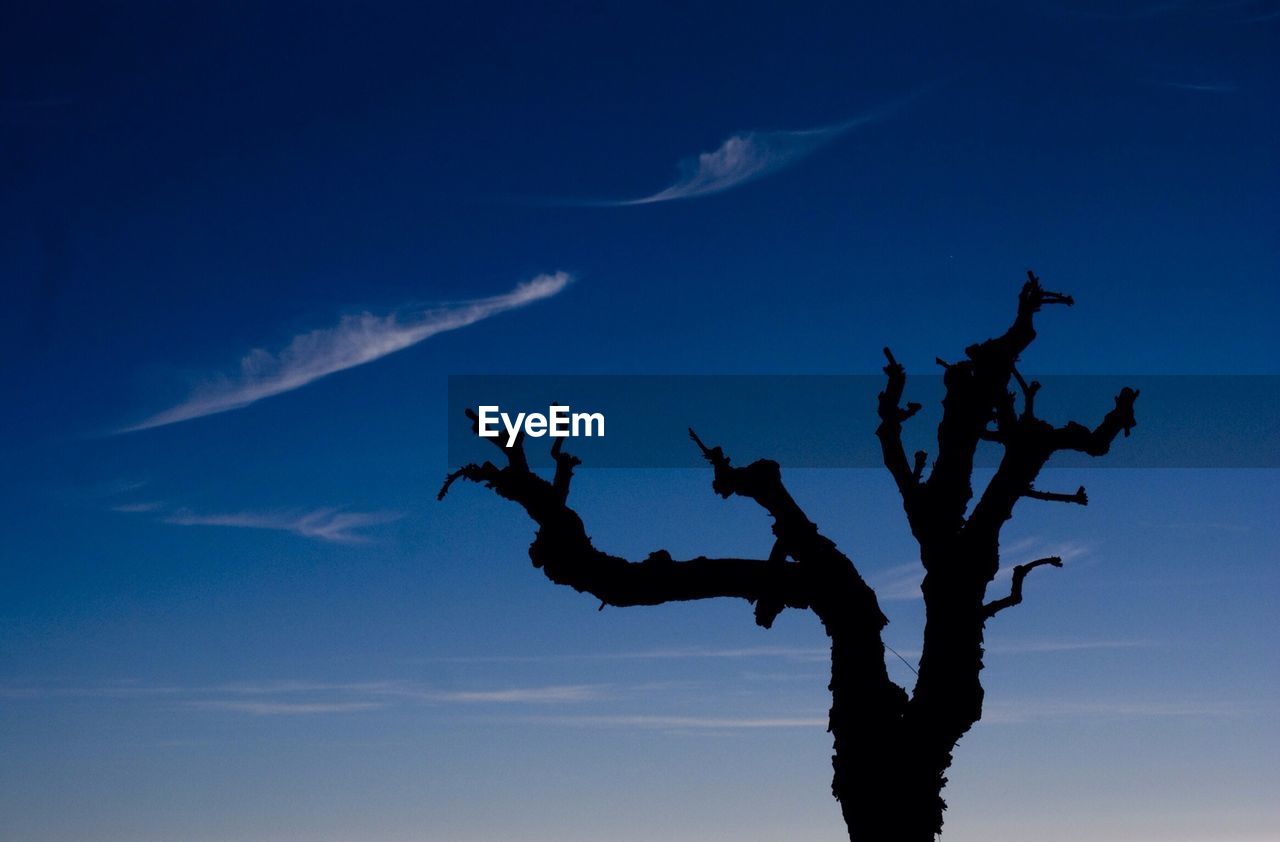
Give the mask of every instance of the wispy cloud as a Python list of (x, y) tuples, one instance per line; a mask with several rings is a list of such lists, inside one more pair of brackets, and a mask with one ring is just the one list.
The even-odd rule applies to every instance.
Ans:
[[(1149, 648), (1158, 645), (1150, 641), (1135, 640), (1043, 640), (1005, 643), (999, 642), (987, 644), (984, 648), (988, 655), (1051, 654), (1086, 651)], [(900, 657), (918, 660), (921, 655), (920, 649), (902, 648), (895, 653)], [(891, 662), (895, 655), (888, 651), (885, 658)]]
[[(284, 680), (270, 680), (186, 686), (123, 682), (83, 686), (31, 683), (0, 683), (0, 700), (14, 701), (68, 698), (138, 702), (160, 699), (182, 708), (262, 715), (279, 715), (356, 712), (380, 709), (399, 704), (482, 706), (531, 706), (535, 708), (605, 700), (617, 697), (609, 685), (591, 684), (515, 686), (477, 689), (445, 689), (418, 682), (395, 680), (340, 682)], [(643, 684), (628, 689), (643, 690)]]
[(829, 657), (829, 648), (782, 646), (754, 646), (748, 647), (710, 648), (706, 647), (685, 647), (632, 651), (591, 657), (600, 657), (624, 659), (663, 660), (674, 659), (733, 659), (767, 657), (775, 657), (794, 660), (803, 660), (825, 659)]
[(1051, 641), (1030, 641), (992, 644), (986, 647), (988, 652), (994, 654), (1026, 654), (1057, 653), (1094, 650), (1148, 648), (1155, 646), (1154, 642), (1139, 640), (1097, 640)]
[(1046, 719), (1098, 718), (1107, 719), (1164, 718), (1169, 717), (1214, 718), (1245, 716), (1258, 712), (1260, 707), (1249, 702), (1204, 700), (1190, 701), (1064, 701), (1049, 699), (987, 704), (984, 709), (983, 721), (990, 723), (1021, 723)]
[(732, 135), (717, 148), (680, 162), (681, 176), (671, 185), (653, 194), (641, 198), (604, 203), (621, 206), (650, 204), (712, 195), (755, 180), (793, 164), (839, 136), (853, 126), (846, 124), (795, 131), (754, 131)]
[(352, 512), (328, 508), (308, 511), (244, 512), (220, 514), (199, 514), (183, 509), (161, 518), (165, 523), (187, 526), (216, 526), (281, 531), (288, 532), (302, 537), (336, 543), (358, 543), (369, 539), (356, 531), (371, 526), (389, 523), (403, 516), (399, 512)]
[(1139, 522), (1140, 526), (1148, 529), (1190, 531), (1197, 532), (1215, 532), (1244, 533), (1249, 532), (1252, 528), (1251, 524), (1222, 521), (1194, 521), (1190, 520), (1174, 521), (1153, 521), (1147, 520)]
[(681, 161), (678, 166), (681, 174), (672, 184), (650, 195), (634, 199), (569, 201), (562, 203), (602, 207), (619, 207), (651, 204), (713, 195), (759, 179), (792, 165), (855, 128), (885, 119), (914, 95), (838, 123), (809, 129), (791, 130), (757, 130), (741, 132), (728, 137), (715, 149)]
[(377, 315), (369, 312), (344, 316), (336, 326), (314, 330), (294, 337), (287, 346), (275, 353), (255, 348), (241, 359), (238, 373), (215, 378), (196, 388), (187, 400), (117, 432), (145, 430), (246, 407), (262, 399), (297, 389), (325, 376), (368, 363), (421, 342), (437, 334), (465, 327), (487, 318), (556, 295), (572, 281), (566, 272), (540, 275), (502, 295), (441, 305), (430, 309)]
[[(403, 513), (390, 511), (372, 512), (349, 511), (339, 507), (326, 507), (311, 509), (294, 508), (265, 511), (244, 511), (208, 514), (154, 500), (117, 503), (106, 507), (110, 511), (123, 514), (149, 514), (162, 523), (184, 526), (215, 526), (289, 532), (300, 537), (337, 543), (358, 543), (370, 540), (358, 530), (395, 521), (403, 517)], [(122, 487), (122, 493), (141, 487), (145, 483), (137, 483)]]
[(358, 682), (327, 682), (288, 680), (270, 680), (253, 682), (229, 682), (202, 689), (207, 691), (245, 696), (272, 696), (292, 694), (319, 693), (372, 693), (389, 692), (402, 686), (400, 682), (384, 681)]
[(579, 716), (533, 717), (528, 720), (545, 723), (580, 726), (602, 726), (662, 729), (711, 729), (715, 730), (736, 729), (817, 728), (825, 729), (828, 725), (827, 719), (822, 717), (767, 716), (759, 717), (716, 717), (669, 715), (585, 715)]
[(1041, 537), (1031, 536), (1016, 540), (1001, 547), (1002, 565), (999, 578), (1010, 578), (1013, 565), (1036, 558), (1056, 555), (1066, 561), (1082, 558), (1090, 553), (1090, 547), (1084, 543), (1072, 541), (1047, 541)]
[(528, 655), (496, 655), (450, 656), (421, 659), (425, 661), (466, 663), (621, 660), (664, 660), (778, 658), (799, 661), (825, 660), (829, 658), (829, 648), (780, 646), (756, 646), (719, 648), (701, 647), (686, 647), (599, 653), (567, 653)]
[(121, 513), (144, 513), (157, 511), (163, 508), (163, 504), (156, 502), (135, 502), (115, 505), (110, 507), (110, 511)]
[[(830, 658), (830, 647), (757, 646), (751, 647), (702, 648), (698, 647), (644, 650), (601, 653), (563, 653), (525, 656), (521, 655), (454, 656), (420, 659), (432, 662), (467, 663), (550, 662), (715, 659), (773, 659), (800, 664), (826, 664)], [(1157, 645), (1149, 641), (1135, 640), (1064, 640), (1045, 640), (994, 644), (987, 647), (988, 652), (1002, 654), (1052, 653), (1094, 649), (1114, 649), (1147, 647)], [(773, 676), (791, 678), (797, 674), (748, 673), (743, 677), (762, 678)], [(905, 657), (919, 657), (920, 651), (904, 646), (897, 651)], [(917, 571), (913, 583), (920, 578)], [(918, 571), (919, 564), (910, 565)]]
[(200, 709), (243, 713), (258, 716), (279, 716), (347, 713), (372, 710), (386, 707), (383, 703), (366, 701), (358, 702), (271, 702), (224, 700), (201, 700), (188, 703), (192, 707)]
[(882, 601), (909, 601), (923, 598), (920, 587), (924, 572), (920, 562), (915, 561), (894, 566), (868, 575), (869, 582), (875, 591), (878, 599)]
[[(150, 685), (133, 681), (79, 686), (56, 683), (0, 683), (0, 703), (18, 705), (54, 699), (99, 700), (116, 704), (160, 706), (166, 710), (208, 711), (255, 716), (311, 716), (327, 714), (354, 714), (416, 704), (489, 708), (492, 716), (497, 709), (541, 708), (622, 699), (634, 694), (641, 686), (577, 685), (523, 686), (476, 690), (442, 689), (407, 681), (328, 682), (279, 680), (187, 686), (164, 684)], [(1275, 708), (1270, 699), (1079, 699), (1044, 698), (988, 702), (984, 710), (983, 722), (1013, 724), (1042, 720), (1166, 718), (1170, 717), (1219, 718), (1271, 715)], [(826, 717), (815, 711), (726, 715), (626, 713), (502, 713), (524, 723), (560, 726), (713, 731), (826, 728)], [(1125, 646), (1127, 642), (1080, 643), (1080, 646)], [(1032, 643), (1033, 651), (1059, 651), (1064, 644), (1050, 644), (1051, 650)]]
[(185, 687), (166, 685), (149, 685), (126, 681), (93, 686), (69, 686), (61, 684), (19, 683), (0, 683), (0, 699), (15, 700), (59, 698), (141, 699), (150, 697), (179, 695), (187, 691)]
[(567, 685), (565, 686), (528, 687), (475, 691), (432, 691), (413, 693), (415, 697), (430, 701), (447, 703), (543, 704), (592, 701), (604, 698), (604, 689), (597, 685)]
[(1229, 93), (1237, 90), (1237, 85), (1229, 83), (1197, 83), (1175, 82), (1166, 82), (1160, 83), (1167, 87), (1194, 92), (1207, 93)]
[[(1039, 720), (1080, 719), (1128, 719), (1178, 717), (1209, 718), (1247, 716), (1264, 710), (1260, 705), (1245, 702), (1206, 700), (1104, 701), (1069, 701), (1047, 699), (1043, 700), (1024, 700), (984, 706), (983, 723), (1016, 724)], [(828, 722), (825, 716), (785, 715), (723, 716), (631, 714), (584, 714), (580, 715), (524, 716), (519, 721), (540, 724), (585, 727), (609, 727), (681, 731), (686, 730), (725, 731), (744, 729), (826, 729)]]

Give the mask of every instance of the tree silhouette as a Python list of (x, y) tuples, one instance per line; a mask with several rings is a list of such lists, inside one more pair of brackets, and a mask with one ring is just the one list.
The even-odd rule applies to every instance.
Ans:
[[(522, 506), (539, 527), (528, 555), (552, 582), (594, 595), (604, 605), (631, 606), (720, 597), (742, 598), (754, 604), (755, 622), (766, 629), (785, 608), (812, 610), (831, 640), (830, 729), (834, 742), (832, 787), (853, 842), (927, 842), (941, 832), (945, 803), (941, 795), (956, 742), (981, 718), (984, 692), (980, 682), (985, 624), (1000, 611), (1021, 603), (1026, 575), (1043, 565), (1062, 566), (1061, 558), (1050, 557), (1014, 566), (1009, 594), (989, 601), (985, 592), (999, 571), (999, 533), (1021, 498), (1087, 505), (1084, 487), (1072, 494), (1040, 491), (1032, 483), (1056, 451), (1076, 451), (1095, 456), (1106, 454), (1117, 434), (1133, 429), (1136, 390), (1125, 388), (1116, 396), (1114, 408), (1092, 429), (1074, 421), (1058, 427), (1034, 415), (1038, 382), (1026, 382), (1015, 365), (1036, 336), (1032, 318), (1047, 304), (1073, 305), (1072, 297), (1047, 291), (1029, 270), (1012, 326), (1001, 336), (969, 346), (958, 363), (943, 362), (945, 393), (932, 470), (923, 450), (908, 460), (901, 438), (902, 425), (922, 408), (919, 403), (902, 404), (907, 374), (886, 347), (886, 387), (879, 395), (877, 436), (921, 555), (926, 621), (916, 683), (910, 694), (888, 677), (881, 631), (888, 621), (853, 562), (809, 520), (783, 484), (779, 464), (763, 459), (738, 468), (720, 447), (709, 447), (690, 429), (689, 435), (713, 469), (712, 489), (722, 497), (741, 496), (757, 502), (773, 519), (774, 544), (766, 559), (700, 557), (678, 561), (662, 549), (635, 563), (599, 550), (592, 543), (578, 514), (566, 504), (574, 470), (581, 460), (563, 451), (560, 437), (550, 447), (555, 466), (550, 482), (530, 470), (520, 438), (510, 448), (492, 439), (505, 453), (506, 465), (469, 464), (446, 477), (440, 500), (458, 478), (481, 483)], [(997, 443), (1004, 451), (992, 479), (972, 507), (974, 456), (981, 441)]]

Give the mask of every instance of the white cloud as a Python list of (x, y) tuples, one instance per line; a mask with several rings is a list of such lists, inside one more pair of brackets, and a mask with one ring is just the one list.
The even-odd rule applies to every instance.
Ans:
[(679, 162), (680, 177), (671, 185), (650, 195), (635, 199), (574, 202), (569, 203), (609, 207), (643, 205), (713, 195), (769, 175), (795, 163), (854, 128), (884, 119), (920, 92), (836, 124), (803, 130), (755, 130), (734, 134), (725, 140), (715, 149)]
[(127, 503), (111, 506), (110, 511), (121, 513), (144, 513), (157, 511), (163, 508), (163, 504), (158, 502), (138, 502), (134, 503)]
[(246, 683), (232, 683), (203, 688), (191, 688), (189, 694), (201, 697), (188, 702), (191, 707), (262, 715), (271, 714), (350, 712), (383, 708), (393, 704), (420, 703), (443, 705), (555, 705), (594, 701), (607, 697), (603, 685), (571, 685), (523, 686), (476, 690), (442, 690), (411, 682), (396, 681), (342, 682), (316, 682), (289, 680), (277, 680)]
[(717, 717), (650, 715), (589, 715), (585, 716), (545, 717), (534, 720), (556, 724), (587, 726), (605, 726), (668, 729), (760, 729), (783, 728), (827, 728), (828, 722), (827, 718), (811, 717)]
[(782, 646), (756, 646), (736, 648), (709, 648), (697, 647), (645, 650), (597, 656), (583, 656), (592, 657), (627, 659), (651, 659), (655, 660), (676, 659), (734, 659), (764, 657), (774, 657), (802, 661), (829, 658), (829, 648), (817, 648)]
[(602, 698), (602, 688), (592, 685), (571, 685), (565, 686), (530, 687), (477, 691), (440, 691), (417, 693), (411, 694), (430, 701), (452, 703), (534, 703), (538, 704), (591, 701)]
[(349, 512), (336, 509), (319, 509), (307, 511), (243, 512), (220, 514), (198, 514), (184, 509), (162, 518), (165, 523), (188, 526), (217, 526), (284, 531), (303, 537), (337, 543), (358, 543), (369, 539), (355, 531), (367, 527), (391, 522), (403, 516), (398, 512)]
[(1032, 641), (1017, 643), (998, 643), (987, 646), (986, 651), (991, 654), (1030, 654), (1053, 653), (1109, 649), (1149, 648), (1156, 645), (1150, 641), (1130, 640), (1065, 641)]
[(215, 700), (190, 702), (191, 706), (201, 709), (244, 713), (261, 716), (284, 715), (307, 715), (358, 712), (384, 707), (382, 703), (374, 702), (265, 702)]
[(790, 131), (751, 131), (729, 137), (716, 149), (680, 163), (681, 177), (669, 186), (651, 195), (636, 199), (602, 203), (619, 206), (641, 205), (713, 195), (768, 175), (796, 162), (855, 126), (873, 119), (866, 117), (827, 127)]
[(1237, 90), (1237, 86), (1229, 83), (1190, 83), (1168, 82), (1164, 84), (1168, 87), (1189, 91), (1203, 93), (1230, 93)]
[[(1098, 650), (1148, 648), (1157, 645), (1149, 641), (1130, 640), (1064, 641), (1047, 640), (1006, 643), (986, 643), (983, 650), (989, 655), (1046, 654)], [(917, 648), (902, 648), (895, 651), (891, 650), (886, 652), (886, 660), (891, 663), (898, 657), (905, 659), (920, 659), (922, 652)]]
[(922, 599), (920, 587), (924, 574), (920, 561), (914, 561), (894, 566), (868, 575), (868, 582), (872, 587), (880, 601), (908, 601)]
[(687, 647), (600, 653), (570, 653), (527, 655), (500, 655), (444, 656), (422, 660), (467, 663), (504, 662), (587, 661), (598, 660), (667, 660), (712, 659), (780, 658), (798, 661), (826, 661), (831, 653), (826, 647), (756, 646), (732, 648)]
[[(134, 682), (118, 682), (99, 685), (79, 686), (50, 683), (0, 683), (0, 701), (16, 702), (60, 697), (138, 701), (165, 697), (184, 708), (268, 715), (356, 712), (406, 704), (453, 705), (528, 705), (537, 706), (580, 703), (614, 698), (609, 686), (597, 684), (516, 686), (480, 689), (442, 689), (411, 681), (389, 680), (339, 682), (280, 679), (200, 685), (152, 685)], [(636, 685), (631, 691), (644, 689), (644, 685)]]
[(371, 693), (391, 691), (401, 686), (398, 682), (381, 681), (371, 682), (322, 682), (287, 680), (269, 680), (271, 681), (225, 683), (206, 689), (210, 692), (225, 693), (247, 696), (316, 693)]
[(60, 697), (81, 698), (133, 699), (185, 693), (185, 688), (174, 686), (152, 686), (139, 684), (132, 682), (119, 682), (107, 685), (86, 687), (55, 684), (26, 683), (20, 684), (0, 684), (0, 699), (13, 700), (58, 698)]
[(1231, 701), (1076, 701), (1042, 700), (1043, 701), (998, 702), (985, 706), (982, 721), (990, 723), (1020, 723), (1045, 719), (1084, 718), (1121, 719), (1176, 717), (1211, 718), (1246, 716), (1259, 712), (1259, 708), (1251, 703)]
[(439, 333), (459, 329), (495, 315), (553, 296), (563, 290), (572, 280), (567, 273), (542, 274), (507, 293), (483, 299), (451, 303), (415, 312), (378, 315), (367, 312), (343, 317), (336, 326), (314, 330), (294, 337), (285, 348), (275, 353), (256, 348), (242, 358), (238, 374), (216, 378), (197, 388), (187, 400), (118, 432), (145, 430), (245, 407), (259, 400), (299, 388), (322, 377), (373, 361), (416, 344)]

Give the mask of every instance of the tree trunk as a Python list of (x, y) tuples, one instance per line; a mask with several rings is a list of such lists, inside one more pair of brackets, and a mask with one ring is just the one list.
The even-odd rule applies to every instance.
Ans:
[[(981, 716), (983, 697), (979, 676), (982, 666), (983, 625), (981, 585), (970, 575), (961, 577), (943, 572), (927, 574), (924, 584), (929, 611), (917, 684), (909, 702), (891, 692), (880, 692), (867, 682), (866, 665), (854, 665), (874, 655), (883, 665), (884, 647), (868, 647), (860, 642), (866, 637), (833, 635), (831, 730), (835, 741), (833, 792), (839, 801), (852, 842), (932, 842), (941, 831), (945, 806), (942, 793), (956, 743)], [(957, 565), (943, 570), (973, 570), (972, 566)]]
[(905, 692), (887, 680), (868, 682), (868, 662), (877, 661), (878, 673), (884, 673), (884, 647), (859, 634), (832, 633), (832, 666), (830, 728), (834, 741), (832, 792), (838, 800), (852, 842), (931, 842), (941, 821), (940, 779), (915, 774), (916, 762), (904, 717), (908, 706)]

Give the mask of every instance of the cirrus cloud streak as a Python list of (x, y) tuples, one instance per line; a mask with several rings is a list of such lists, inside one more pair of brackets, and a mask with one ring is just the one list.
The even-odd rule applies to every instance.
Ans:
[(183, 509), (162, 518), (165, 523), (184, 526), (215, 526), (280, 531), (288, 532), (301, 537), (336, 543), (363, 543), (369, 538), (355, 531), (361, 528), (393, 522), (403, 516), (397, 512), (356, 512), (326, 508), (306, 511), (243, 512), (215, 514), (199, 514)]
[(715, 149), (679, 162), (680, 177), (669, 186), (650, 195), (632, 199), (557, 202), (563, 204), (605, 207), (618, 207), (642, 205), (710, 196), (759, 179), (792, 165), (855, 128), (883, 120), (913, 96), (870, 110), (861, 115), (831, 125), (799, 130), (753, 130), (734, 134), (725, 140)]
[(465, 327), (487, 318), (559, 294), (572, 280), (565, 271), (537, 276), (503, 295), (447, 304), (415, 312), (378, 315), (368, 312), (344, 316), (336, 326), (314, 330), (294, 337), (286, 347), (274, 354), (261, 348), (252, 350), (241, 359), (238, 373), (214, 378), (195, 389), (185, 401), (117, 432), (140, 431), (246, 407), (262, 399), (297, 389), (325, 376), (362, 365), (417, 344), (437, 334)]

